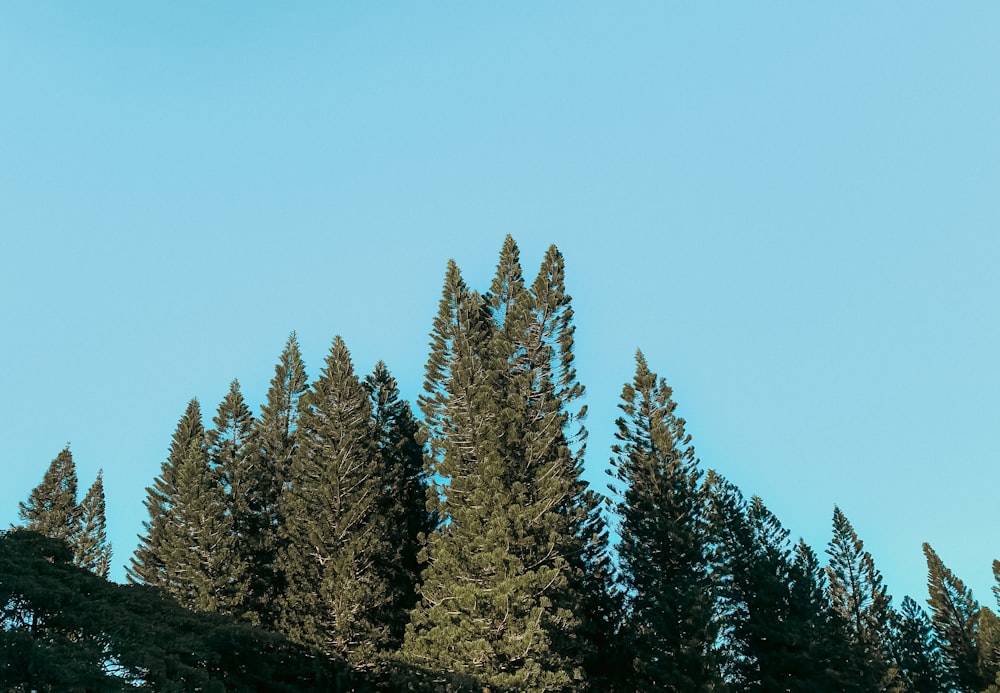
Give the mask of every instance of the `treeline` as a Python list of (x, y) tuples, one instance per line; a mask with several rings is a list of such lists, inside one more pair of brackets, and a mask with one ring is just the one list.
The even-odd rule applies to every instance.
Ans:
[(8, 690), (197, 690), (630, 691), (811, 691), (1000, 692), (1000, 624), (927, 545), (929, 612), (908, 597), (895, 607), (872, 557), (840, 508), (833, 509), (833, 533), (823, 559), (788, 532), (758, 497), (747, 498), (718, 472), (702, 468), (668, 386), (637, 353), (635, 376), (623, 389), (607, 497), (581, 479), (586, 443), (584, 389), (575, 372), (573, 312), (560, 251), (550, 247), (532, 283), (523, 276), (517, 245), (507, 237), (492, 284), (482, 293), (467, 287), (455, 262), (449, 263), (431, 340), (418, 421), (382, 362), (368, 376), (357, 375), (344, 341), (336, 337), (318, 377), (309, 381), (294, 333), (285, 345), (259, 417), (252, 414), (235, 380), (208, 428), (195, 399), (181, 416), (160, 474), (146, 492), (149, 517), (127, 571), (129, 586), (109, 584), (101, 477), (78, 505), (71, 453), (64, 449), (21, 509), (22, 526), (0, 540), (3, 686)]

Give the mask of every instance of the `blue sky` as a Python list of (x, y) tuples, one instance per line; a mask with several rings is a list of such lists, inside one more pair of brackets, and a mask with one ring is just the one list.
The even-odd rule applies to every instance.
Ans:
[(514, 235), (530, 275), (551, 242), (564, 252), (577, 318), (579, 376), (589, 389), (589, 474), (603, 486), (621, 387), (631, 376), (636, 347), (671, 384), (703, 462), (764, 499), (790, 531), (824, 552), (835, 502), (855, 524), (894, 595), (926, 599), (921, 541), (929, 541), (983, 603), (993, 605), (991, 562), (1000, 555), (997, 526), (1000, 298), (1000, 6), (995, 3), (378, 3), (34, 3), (0, 7), (0, 417), (0, 523), (7, 526), (58, 450), (70, 441), (84, 488), (104, 468), (117, 579), (146, 517), (142, 502), (189, 397), (198, 397), (209, 419), (235, 376), (256, 410), (288, 333), (297, 330), (311, 378), (317, 374), (334, 334), (343, 335), (362, 373), (384, 358), (411, 400), (418, 394), (446, 261), (454, 257), (472, 286), (487, 287), (505, 234)]

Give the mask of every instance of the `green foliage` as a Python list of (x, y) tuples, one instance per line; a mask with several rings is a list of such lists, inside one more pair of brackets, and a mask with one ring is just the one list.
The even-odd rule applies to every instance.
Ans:
[(256, 453), (259, 457), (256, 486), (259, 493), (257, 523), (259, 534), (254, 541), (254, 593), (250, 600), (254, 611), (263, 624), (274, 625), (278, 616), (276, 604), (283, 587), (277, 564), (281, 540), (279, 529), (282, 525), (280, 497), (290, 477), (292, 461), (297, 444), (297, 434), (301, 397), (307, 390), (307, 376), (294, 331), (289, 337), (277, 363), (260, 417), (254, 429)]
[(79, 507), (79, 528), (74, 547), (75, 553), (74, 560), (75, 564), (88, 569), (100, 577), (107, 578), (110, 568), (112, 550), (107, 540), (105, 497), (103, 482), (103, 472), (99, 472), (94, 484), (91, 486)]
[(72, 543), (75, 539), (78, 531), (79, 511), (77, 504), (77, 487), (78, 483), (75, 465), (68, 445), (52, 461), (41, 483), (32, 490), (27, 501), (19, 504), (19, 516), (23, 523), (24, 528), (41, 533), (46, 536)]
[(978, 638), (980, 607), (962, 581), (947, 568), (928, 543), (924, 543), (923, 550), (928, 564), (928, 601), (931, 611), (931, 621), (941, 648), (949, 684), (958, 691), (968, 692), (981, 691), (987, 684), (980, 672)]
[(72, 550), (64, 543), (23, 529), (0, 534), (0, 690), (93, 692), (143, 690), (174, 692), (195, 691), (264, 691), (271, 692), (356, 690), (356, 683), (341, 664), (325, 663), (277, 635), (245, 626), (223, 617), (189, 612), (153, 588), (135, 585), (123, 586), (110, 583), (71, 564)]
[(637, 354), (634, 381), (623, 388), (621, 408), (625, 415), (617, 420), (618, 433), (612, 463), (616, 479), (624, 487), (618, 507), (622, 585), (627, 596), (626, 633), (633, 669), (629, 688), (650, 691), (711, 691), (720, 683), (712, 652), (716, 636), (713, 614), (714, 595), (708, 557), (708, 520), (699, 482), (701, 476), (684, 420), (676, 415), (671, 389), (650, 370), (641, 352)]
[(827, 569), (829, 599), (846, 628), (853, 653), (850, 671), (855, 675), (855, 686), (869, 690), (889, 690), (893, 676), (887, 649), (892, 615), (889, 596), (872, 558), (850, 523), (839, 507), (834, 507), (833, 534), (827, 552), (831, 559)]
[(559, 690), (583, 687), (596, 645), (594, 622), (600, 615), (595, 584), (604, 532), (596, 518), (598, 503), (579, 478), (584, 431), (572, 425), (582, 417), (569, 407), (583, 392), (572, 369), (572, 312), (563, 285), (562, 256), (552, 247), (530, 291), (525, 288), (516, 245), (508, 236), (502, 249), (495, 280), (485, 297), (467, 288), (455, 263), (449, 262), (439, 313), (434, 322), (424, 395), (420, 399), (428, 434), (428, 470), (435, 482), (430, 504), (443, 523), (428, 539), (420, 605), (413, 611), (403, 653), (414, 664), (448, 673), (452, 677), (471, 676), (489, 685), (520, 690)]
[(19, 504), (19, 514), (25, 529), (38, 532), (48, 537), (64, 541), (73, 547), (75, 563), (93, 572), (101, 577), (106, 578), (110, 569), (111, 547), (107, 541), (104, 492), (102, 473), (98, 474), (97, 478), (80, 504), (76, 502), (78, 481), (72, 454), (67, 446), (53, 460), (42, 481), (31, 493), (28, 500)]
[(722, 642), (719, 654), (726, 683), (735, 691), (858, 691), (843, 674), (848, 664), (848, 656), (842, 645), (846, 638), (842, 623), (823, 596), (824, 577), (813, 552), (801, 541), (793, 552), (789, 545), (788, 532), (756, 496), (748, 503), (734, 486), (711, 471), (707, 480), (716, 554), (714, 561), (719, 593), (719, 614)]
[(342, 656), (361, 666), (373, 666), (378, 654), (392, 645), (391, 629), (385, 622), (384, 613), (394, 600), (390, 563), (399, 547), (394, 546), (386, 511), (390, 477), (377, 450), (372, 423), (372, 407), (369, 394), (355, 374), (345, 343), (338, 336), (334, 341), (320, 376), (303, 398), (296, 449), (288, 485), (282, 499), (283, 541), (278, 560), (286, 585), (280, 600), (279, 628), (292, 639), (332, 656)]
[(899, 611), (892, 614), (892, 635), (890, 642), (893, 659), (899, 671), (899, 681), (905, 693), (937, 693), (945, 689), (945, 674), (941, 651), (930, 620), (925, 612), (916, 601), (909, 597), (905, 597), (902, 602)]

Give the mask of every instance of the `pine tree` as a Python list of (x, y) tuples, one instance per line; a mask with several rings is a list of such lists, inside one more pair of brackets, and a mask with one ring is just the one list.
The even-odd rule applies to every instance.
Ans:
[(101, 577), (108, 578), (112, 553), (112, 549), (107, 540), (107, 533), (103, 474), (100, 470), (96, 479), (81, 502), (79, 508), (79, 533), (74, 547), (75, 553), (74, 562)]
[(178, 502), (178, 470), (191, 447), (203, 444), (205, 433), (201, 418), (200, 405), (196, 399), (191, 399), (174, 432), (167, 459), (162, 463), (160, 474), (146, 490), (147, 494), (144, 504), (150, 516), (149, 520), (143, 522), (144, 535), (139, 535), (139, 544), (127, 569), (127, 578), (130, 583), (142, 583), (163, 588), (168, 582), (165, 553), (176, 529), (174, 510)]
[(224, 548), (226, 563), (213, 563), (224, 575), (227, 586), (218, 588), (219, 601), (214, 610), (243, 618), (255, 626), (264, 622), (265, 596), (269, 585), (261, 580), (264, 564), (263, 536), (268, 527), (262, 526), (261, 505), (271, 480), (263, 477), (260, 467), (260, 458), (254, 445), (254, 419), (243, 398), (238, 381), (234, 379), (213, 420), (214, 428), (206, 433), (207, 451), (210, 468), (208, 485), (204, 490), (207, 499), (220, 505), (211, 515), (211, 521), (219, 523), (219, 531), (229, 532), (229, 537), (219, 537), (214, 545)]
[(78, 481), (75, 464), (68, 445), (54, 458), (45, 474), (41, 483), (32, 490), (27, 501), (19, 503), (19, 515), (25, 529), (36, 531), (46, 536), (65, 541), (72, 546), (75, 544), (79, 530), (79, 509), (77, 505), (77, 491)]
[(713, 619), (713, 594), (706, 552), (708, 528), (699, 482), (701, 475), (684, 421), (676, 415), (671, 389), (649, 369), (644, 356), (638, 351), (634, 381), (623, 388), (621, 408), (625, 415), (618, 419), (612, 466), (623, 490), (618, 507), (620, 543), (618, 549), (627, 604), (626, 626), (634, 670), (632, 683), (638, 691), (713, 691), (719, 678), (711, 656), (716, 634)]
[(880, 573), (875, 567), (872, 557), (839, 507), (834, 507), (833, 534), (827, 552), (831, 559), (827, 568), (829, 599), (845, 625), (855, 654), (853, 669), (857, 678), (857, 685), (868, 690), (889, 690), (894, 675), (886, 648), (889, 641), (890, 625), (892, 614), (890, 599)]
[(979, 666), (978, 637), (980, 607), (964, 583), (947, 568), (928, 543), (923, 543), (923, 549), (928, 565), (928, 601), (931, 611), (931, 621), (938, 639), (946, 668), (949, 684), (957, 690), (970, 693), (981, 690), (989, 683), (980, 675)]
[(291, 332), (278, 361), (258, 422), (254, 428), (257, 453), (259, 457), (259, 519), (260, 533), (257, 546), (258, 553), (255, 562), (255, 588), (258, 614), (264, 624), (273, 625), (277, 618), (276, 602), (283, 588), (277, 564), (279, 548), (281, 541), (279, 528), (283, 523), (280, 516), (281, 494), (290, 479), (292, 461), (297, 444), (297, 432), (300, 413), (300, 401), (307, 388), (307, 376), (295, 333)]
[(454, 262), (449, 263), (442, 300), (435, 320), (424, 394), (420, 400), (428, 432), (428, 469), (436, 483), (430, 502), (443, 524), (429, 539), (420, 603), (414, 611), (403, 649), (410, 661), (455, 675), (473, 676), (489, 685), (524, 690), (554, 690), (584, 686), (585, 666), (594, 647), (587, 620), (600, 611), (592, 607), (586, 570), (599, 560), (602, 531), (594, 522), (598, 502), (579, 478), (583, 437), (569, 405), (583, 393), (572, 369), (572, 312), (562, 284), (562, 257), (552, 247), (531, 290), (525, 289), (516, 246), (510, 238), (506, 239), (491, 291), (484, 297), (466, 287)]
[(228, 512), (226, 492), (220, 471), (211, 465), (207, 447), (207, 437), (203, 434), (191, 441), (181, 457), (176, 472), (176, 498), (170, 510), (170, 526), (162, 551), (166, 580), (165, 589), (183, 606), (196, 611), (234, 615), (242, 613), (247, 588), (245, 572), (233, 569), (239, 562), (232, 514)]
[(384, 514), (387, 478), (377, 453), (372, 426), (372, 408), (367, 391), (355, 374), (347, 348), (339, 336), (334, 341), (320, 376), (303, 398), (296, 449), (288, 485), (282, 500), (283, 541), (278, 560), (286, 584), (280, 602), (279, 628), (293, 640), (315, 648), (332, 657), (344, 657), (359, 666), (371, 666), (392, 641), (384, 615), (394, 596), (382, 569), (397, 548), (389, 545), (390, 532)]
[(247, 586), (231, 574), (236, 552), (231, 516), (227, 509), (226, 493), (219, 473), (210, 465), (206, 436), (198, 400), (191, 400), (174, 433), (167, 460), (161, 465), (161, 473), (147, 490), (146, 506), (151, 519), (143, 523), (146, 533), (140, 540), (126, 575), (130, 582), (140, 582), (163, 589), (185, 607), (197, 611), (235, 613)]
[(938, 693), (945, 689), (943, 663), (939, 646), (931, 622), (926, 613), (915, 600), (906, 596), (901, 603), (899, 611), (892, 614), (892, 636), (890, 642), (894, 662), (899, 671), (899, 680), (905, 693)]
[(756, 496), (748, 503), (734, 486), (711, 471), (707, 480), (713, 529), (714, 573), (718, 591), (718, 615), (721, 633), (719, 655), (726, 683), (735, 691), (855, 691), (841, 674), (847, 655), (837, 644), (847, 637), (837, 617), (823, 596), (822, 574), (814, 554), (801, 542), (793, 552), (789, 547), (788, 532)]
[(434, 517), (425, 510), (428, 486), (423, 464), (423, 447), (420, 441), (419, 426), (408, 403), (400, 398), (398, 386), (384, 362), (379, 361), (371, 375), (366, 377), (365, 386), (370, 398), (376, 449), (385, 478), (384, 487), (390, 492), (383, 494), (384, 506), (380, 511), (390, 534), (385, 540), (391, 553), (378, 568), (383, 571), (389, 593), (387, 603), (381, 614), (387, 635), (386, 647), (395, 651), (401, 646), (410, 611), (416, 604), (421, 564), (419, 557), (421, 542), (434, 525)]

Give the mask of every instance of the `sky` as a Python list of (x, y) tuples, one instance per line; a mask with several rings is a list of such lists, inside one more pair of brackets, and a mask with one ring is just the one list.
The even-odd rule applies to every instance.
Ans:
[(334, 335), (343, 335), (360, 374), (384, 359), (411, 401), (418, 395), (446, 265), (454, 257), (471, 287), (487, 289), (505, 234), (517, 240), (529, 278), (553, 242), (565, 257), (577, 328), (577, 369), (590, 406), (587, 477), (603, 490), (622, 386), (632, 375), (637, 347), (671, 386), (702, 463), (765, 501), (789, 531), (824, 554), (835, 504), (851, 519), (894, 596), (927, 600), (922, 542), (928, 541), (982, 603), (993, 606), (991, 562), (1000, 557), (998, 425), (1000, 418), (1000, 4), (993, 2), (684, 3), (510, 2), (82, 3), (41, 1), (0, 5), (0, 524), (8, 527), (55, 455), (69, 442), (80, 476), (81, 496), (103, 468), (115, 579), (121, 580), (147, 514), (142, 504), (189, 398), (200, 399), (207, 425), (234, 377), (258, 412), (282, 347), (296, 330), (310, 378), (317, 376)]

